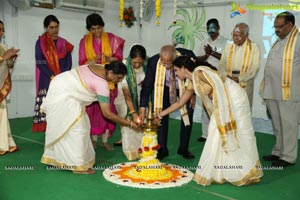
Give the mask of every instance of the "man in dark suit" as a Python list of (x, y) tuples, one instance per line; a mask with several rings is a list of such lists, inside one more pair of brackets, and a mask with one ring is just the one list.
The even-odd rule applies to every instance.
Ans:
[[(148, 104), (149, 98), (151, 93), (153, 94), (152, 97), (154, 104), (154, 111), (159, 117), (159, 112), (164, 109), (170, 106), (170, 93), (169, 89), (171, 77), (171, 70), (174, 70), (172, 62), (177, 56), (182, 55), (188, 56), (196, 58), (195, 54), (191, 51), (186, 49), (180, 48), (176, 48), (171, 45), (166, 45), (161, 48), (160, 54), (155, 55), (151, 57), (148, 61), (148, 65), (145, 78), (143, 82), (141, 93), (140, 102), (140, 108), (139, 115), (142, 122), (145, 117), (145, 111)], [(187, 113), (188, 115), (189, 125), (185, 125), (181, 117), (181, 121), (180, 144), (177, 153), (188, 159), (194, 158), (193, 154), (189, 152), (189, 143), (191, 132), (193, 120), (193, 105), (192, 107), (189, 101), (186, 106)], [(158, 131), (158, 141), (160, 148), (158, 151), (157, 158), (160, 160), (169, 155), (167, 146), (168, 132), (168, 122), (169, 116), (167, 115), (160, 119), (162, 125)], [(177, 84), (176, 94), (177, 92), (177, 96), (179, 92)]]

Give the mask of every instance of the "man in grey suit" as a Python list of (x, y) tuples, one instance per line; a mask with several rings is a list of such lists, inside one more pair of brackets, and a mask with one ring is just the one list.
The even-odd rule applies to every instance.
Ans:
[(263, 159), (267, 161), (273, 161), (272, 166), (285, 167), (290, 166), (295, 164), (297, 156), (298, 134), (298, 125), (300, 118), (300, 50), (300, 36), (298, 29), (295, 25), (295, 18), (293, 14), (289, 12), (282, 12), (276, 16), (274, 23), (275, 32), (278, 38), (273, 45), (269, 53), (264, 72), (264, 79), (261, 86), (261, 94), (271, 115), (274, 134), (276, 138), (276, 143), (272, 150), (272, 154), (263, 156)]

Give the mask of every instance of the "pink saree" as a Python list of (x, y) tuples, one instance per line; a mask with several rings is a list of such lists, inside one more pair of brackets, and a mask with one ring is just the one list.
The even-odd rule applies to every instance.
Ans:
[[(89, 117), (91, 126), (91, 132), (90, 130), (91, 135), (97, 135), (104, 134), (106, 129), (110, 130), (109, 131), (110, 135), (115, 131), (116, 125), (115, 123), (105, 119), (102, 113), (98, 102), (95, 102), (90, 105), (86, 107), (86, 111)], [(121, 62), (123, 58), (123, 51), (125, 40), (111, 33), (107, 33), (109, 40), (112, 52), (112, 57), (118, 58)], [(80, 40), (79, 51), (79, 65), (83, 65), (88, 61), (86, 54), (85, 42), (86, 36), (85, 36)], [(93, 45), (95, 53), (100, 56), (100, 57), (97, 63), (102, 64), (102, 42), (95, 39), (93, 39)], [(110, 107), (111, 111), (117, 114), (117, 112), (114, 101), (117, 96), (118, 90), (116, 86), (113, 90), (110, 90)]]

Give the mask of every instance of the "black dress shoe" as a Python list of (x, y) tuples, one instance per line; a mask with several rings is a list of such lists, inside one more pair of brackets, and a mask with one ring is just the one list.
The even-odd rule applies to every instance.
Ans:
[(205, 142), (206, 140), (206, 138), (202, 137), (201, 137), (197, 139), (199, 142)]
[(180, 149), (178, 149), (177, 152), (177, 154), (181, 155), (185, 158), (188, 159), (192, 159), (196, 157), (192, 154), (192, 153), (188, 151), (184, 151)]
[(272, 166), (279, 167), (286, 167), (290, 166), (295, 165), (295, 163), (291, 163), (280, 159), (279, 160), (272, 162)]
[(280, 159), (279, 156), (273, 155), (266, 155), (262, 157), (264, 159), (262, 160), (269, 161), (278, 161)]
[(114, 141), (113, 146), (122, 146), (122, 142), (115, 142)]
[(161, 160), (166, 157), (170, 155), (169, 154), (168, 151), (158, 151), (157, 155), (157, 159), (160, 160)]

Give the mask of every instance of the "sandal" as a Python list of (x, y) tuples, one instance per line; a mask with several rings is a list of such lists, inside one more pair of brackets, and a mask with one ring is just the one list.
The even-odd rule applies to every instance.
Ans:
[(122, 141), (121, 140), (119, 141), (115, 142), (114, 141), (113, 146), (122, 146)]
[(16, 146), (12, 147), (10, 147), (9, 152), (12, 153), (12, 152), (19, 151), (19, 148)]

